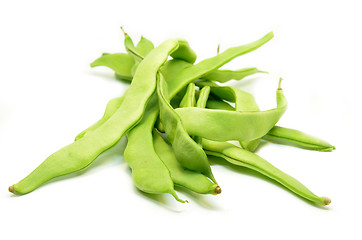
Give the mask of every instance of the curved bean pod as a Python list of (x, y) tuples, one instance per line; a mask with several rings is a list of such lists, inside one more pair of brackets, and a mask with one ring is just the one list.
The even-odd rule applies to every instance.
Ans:
[(45, 182), (56, 177), (83, 170), (87, 167), (102, 153), (116, 144), (129, 129), (139, 122), (144, 112), (145, 106), (156, 87), (156, 74), (160, 67), (167, 59), (171, 52), (177, 51), (178, 45), (178, 40), (168, 40), (155, 49), (140, 63), (139, 68), (135, 75), (131, 85), (125, 93), (123, 102), (114, 114), (103, 124), (95, 130), (82, 138), (63, 148), (51, 155), (32, 172), (22, 180), (9, 188), (10, 191), (16, 194), (24, 194), (32, 191)]
[(124, 158), (132, 170), (132, 178), (137, 188), (144, 192), (155, 194), (170, 193), (177, 201), (185, 203), (185, 201), (180, 199), (177, 195), (174, 189), (174, 185), (169, 171), (165, 164), (161, 161), (154, 148), (153, 141), (152, 131), (155, 119), (157, 118), (157, 111), (153, 111), (157, 106), (157, 97), (155, 94), (149, 103), (145, 112), (144, 116), (139, 124), (128, 133), (128, 142), (124, 154)]
[(226, 110), (231, 111), (235, 111), (235, 108), (226, 102), (222, 100), (209, 99), (207, 102), (206, 107), (206, 108), (213, 109)]
[(84, 130), (75, 137), (75, 141), (79, 140), (87, 134), (88, 134), (96, 129), (108, 120), (117, 110), (120, 106), (122, 103), (124, 99), (124, 96), (120, 97), (119, 97), (111, 99), (107, 104), (103, 117), (94, 124), (86, 129)]
[[(162, 66), (160, 70), (164, 76), (168, 83), (168, 91), (171, 99), (183, 88), (193, 81), (206, 75), (212, 71), (216, 70), (226, 63), (239, 56), (254, 50), (258, 48), (273, 38), (273, 34), (274, 33), (270, 32), (262, 38), (252, 43), (229, 49), (215, 57), (210, 58), (203, 61), (195, 65), (190, 64), (189, 62), (178, 59), (175, 59), (168, 61)], [(196, 54), (194, 58), (192, 53), (189, 59), (196, 60)], [(186, 54), (188, 51), (185, 51)]]
[(207, 103), (210, 91), (210, 87), (208, 86), (204, 86), (206, 87), (203, 87), (200, 91), (198, 99), (196, 105), (197, 108), (205, 108)]
[[(199, 86), (211, 86), (211, 92), (218, 97), (227, 101), (235, 103), (235, 111), (260, 111), (258, 106), (253, 95), (247, 92), (241, 90), (235, 87), (229, 86), (220, 86), (213, 82), (204, 81), (196, 83)], [(240, 144), (243, 148), (253, 152), (256, 149), (260, 142), (260, 138), (249, 141), (241, 141)]]
[(194, 107), (195, 105), (195, 85), (194, 83), (190, 83), (187, 88), (184, 96), (181, 101), (179, 106), (182, 107)]
[[(262, 137), (262, 139), (275, 143), (294, 146), (305, 149), (312, 150), (329, 152), (337, 149), (332, 145), (325, 141), (316, 137), (310, 135), (298, 130), (287, 128), (279, 126), (274, 126), (266, 135)], [(233, 107), (227, 103), (221, 100), (208, 100), (207, 107), (211, 109), (219, 109), (223, 110), (236, 111)]]
[(205, 139), (203, 139), (203, 146), (207, 154), (223, 158), (227, 161), (235, 165), (246, 167), (256, 171), (278, 182), (298, 195), (311, 201), (322, 205), (326, 205), (330, 204), (331, 200), (326, 197), (318, 197), (313, 193), (305, 186), (297, 180), (289, 175), (283, 172), (262, 158), (257, 155), (253, 153), (226, 142), (216, 142)]
[(135, 62), (133, 58), (129, 55), (124, 53), (116, 53), (114, 54), (104, 54), (100, 57), (90, 64), (91, 67), (104, 66), (111, 68), (115, 73), (117, 78), (123, 80), (128, 81), (132, 81), (133, 75), (131, 74), (131, 70)]
[(256, 68), (242, 68), (244, 69), (234, 70), (216, 70), (209, 73), (203, 76), (202, 75), (202, 79), (212, 81), (216, 81), (222, 83), (229, 82), (227, 81), (234, 80), (240, 80), (250, 75), (252, 75), (258, 73), (266, 73), (265, 71), (261, 71)]
[(325, 141), (318, 138), (302, 132), (294, 129), (286, 128), (278, 126), (274, 126), (262, 139), (273, 142), (282, 144), (295, 146), (306, 149), (319, 151), (330, 152), (336, 149), (334, 146)]
[(218, 185), (213, 183), (207, 177), (200, 173), (183, 168), (177, 160), (174, 151), (171, 146), (169, 146), (159, 134), (155, 129), (153, 132), (153, 141), (155, 150), (159, 157), (167, 167), (170, 171), (171, 177), (175, 185), (181, 186), (186, 188), (197, 193), (204, 194), (221, 194), (221, 189)]
[(146, 38), (142, 36), (136, 47), (137, 52), (143, 56), (147, 56), (149, 52), (153, 50), (154, 48), (154, 46), (152, 42)]
[(212, 140), (219, 141), (237, 140), (240, 142), (253, 140), (264, 136), (279, 120), (287, 108), (287, 102), (285, 97), (281, 88), (278, 88), (277, 93), (277, 108), (265, 111), (245, 111), (241, 112), (233, 111), (206, 109), (195, 108), (191, 107), (187, 108), (179, 108), (175, 109), (178, 115), (181, 117), (183, 125), (189, 134)]
[(170, 104), (167, 89), (167, 84), (163, 78), (162, 74), (159, 74), (157, 81), (157, 93), (159, 101), (160, 115), (160, 119), (167, 135), (167, 137), (174, 149), (175, 153), (177, 159), (183, 167), (202, 173), (216, 183), (216, 181), (213, 175), (206, 155), (201, 146), (196, 143), (187, 133), (184, 128), (182, 122), (180, 118)]
[[(270, 32), (260, 39), (256, 41), (249, 44), (244, 45), (237, 47), (230, 48), (214, 57), (207, 59), (202, 61), (197, 64), (185, 68), (177, 73), (174, 73), (174, 77), (168, 83), (169, 86), (168, 89), (170, 97), (171, 98), (186, 85), (191, 82), (209, 73), (214, 70), (218, 69), (225, 64), (229, 62), (233, 59), (239, 56), (255, 50), (273, 38), (273, 34), (274, 33)], [(168, 80), (168, 75), (164, 77)]]

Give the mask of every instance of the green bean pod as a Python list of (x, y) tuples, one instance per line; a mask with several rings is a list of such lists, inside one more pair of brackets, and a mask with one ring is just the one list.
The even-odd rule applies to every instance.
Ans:
[(216, 142), (205, 139), (203, 139), (203, 146), (207, 154), (223, 158), (227, 161), (235, 165), (246, 167), (256, 171), (278, 182), (283, 185), (290, 190), (304, 198), (321, 205), (326, 205), (330, 204), (331, 200), (326, 197), (318, 197), (313, 193), (304, 185), (294, 178), (283, 172), (262, 158), (255, 154), (251, 152), (238, 147), (232, 144), (225, 142)]
[(187, 88), (184, 96), (181, 101), (179, 106), (182, 107), (194, 107), (195, 105), (196, 100), (195, 99), (195, 85), (194, 83), (190, 83)]
[(198, 99), (196, 105), (197, 108), (205, 108), (207, 103), (210, 92), (210, 87), (208, 86), (204, 86), (206, 87), (203, 87), (200, 91)]
[(182, 167), (176, 158), (174, 151), (171, 146), (170, 147), (155, 129), (153, 132), (153, 141), (155, 150), (159, 157), (167, 167), (169, 169), (173, 182), (177, 185), (188, 189), (197, 193), (204, 194), (221, 194), (221, 189), (218, 185), (213, 183), (212, 181), (202, 174), (198, 172), (188, 170)]
[(264, 139), (271, 142), (282, 144), (295, 146), (306, 149), (326, 152), (330, 152), (336, 149), (334, 146), (325, 141), (313, 136), (294, 129), (286, 128), (278, 126), (274, 126), (263, 138)]
[[(327, 152), (332, 151), (336, 149), (334, 146), (323, 140), (298, 130), (283, 127), (279, 126), (274, 126), (266, 135), (262, 137), (262, 139), (275, 143), (293, 146), (305, 149), (312, 150)], [(221, 100), (208, 100), (207, 107), (211, 109), (219, 109), (223, 110), (236, 111), (233, 107), (227, 103)]]
[(94, 124), (86, 129), (84, 130), (75, 137), (75, 141), (79, 140), (87, 134), (88, 134), (93, 131), (99, 127), (109, 119), (117, 110), (120, 106), (122, 103), (124, 99), (124, 96), (120, 97), (119, 97), (111, 99), (107, 104), (103, 117)]
[(134, 45), (133, 41), (129, 35), (124, 31), (123, 27), (121, 27), (122, 30), (124, 34), (124, 43), (126, 50), (130, 56), (134, 58), (135, 62), (141, 62), (145, 57), (144, 55), (140, 53)]
[(145, 106), (155, 89), (156, 85), (156, 74), (161, 66), (172, 52), (177, 51), (180, 43), (176, 40), (167, 40), (154, 50), (141, 62), (130, 87), (126, 91), (123, 102), (114, 114), (104, 123), (92, 132), (82, 138), (63, 148), (51, 155), (32, 172), (22, 180), (9, 188), (10, 191), (16, 194), (24, 194), (32, 191), (42, 184), (56, 177), (83, 170), (87, 167), (102, 153), (116, 144), (128, 130), (135, 126), (140, 121), (144, 111)]
[(248, 76), (258, 73), (266, 73), (265, 71), (261, 71), (256, 68), (242, 68), (244, 69), (234, 70), (216, 70), (209, 73), (200, 78), (205, 80), (212, 81), (216, 81), (222, 83), (229, 82), (227, 81), (234, 80), (240, 80)]
[(144, 116), (139, 124), (128, 132), (128, 142), (124, 154), (124, 158), (132, 170), (132, 178), (137, 188), (144, 192), (155, 194), (170, 193), (177, 201), (185, 203), (185, 201), (180, 199), (177, 195), (174, 189), (174, 185), (169, 171), (165, 164), (161, 161), (154, 149), (152, 131), (155, 119), (157, 118), (157, 111), (153, 111), (157, 105), (157, 96), (155, 95), (149, 103), (145, 112)]
[(111, 68), (115, 73), (117, 78), (121, 80), (130, 81), (128, 82), (132, 81), (133, 76), (131, 72), (133, 66), (135, 62), (133, 58), (129, 55), (124, 53), (117, 53), (113, 54), (104, 54), (100, 57), (90, 64), (91, 67), (104, 66)]
[(147, 56), (149, 53), (150, 52), (154, 49), (154, 45), (151, 41), (146, 38), (142, 36), (141, 37), (141, 38), (137, 45), (136, 44), (136, 49), (139, 54), (143, 56)]
[[(191, 82), (209, 73), (214, 70), (216, 70), (233, 59), (237, 57), (255, 50), (273, 38), (273, 34), (274, 33), (270, 32), (260, 39), (251, 43), (244, 45), (227, 49), (227, 50), (211, 58), (203, 60), (197, 64), (190, 66), (181, 66), (182, 70), (174, 72), (173, 74), (165, 75), (165, 79), (167, 79), (168, 84), (168, 88), (170, 99), (186, 85)], [(178, 62), (173, 64), (179, 65), (180, 63)], [(173, 76), (169, 79), (170, 75)], [(174, 68), (178, 68), (175, 65)]]
[[(171, 99), (186, 86), (193, 81), (202, 77), (213, 71), (219, 71), (218, 68), (227, 63), (233, 59), (241, 55), (245, 54), (254, 50), (260, 47), (271, 39), (273, 38), (273, 34), (274, 33), (270, 32), (260, 39), (252, 43), (229, 49), (215, 57), (210, 58), (203, 61), (195, 65), (190, 64), (190, 60), (195, 61), (196, 59), (196, 54), (193, 58), (192, 52), (188, 61), (178, 59), (174, 59), (166, 62), (160, 69), (168, 84), (168, 90), (170, 99)], [(190, 54), (187, 49), (184, 53)]]
[[(247, 92), (241, 90), (235, 87), (229, 86), (220, 86), (213, 82), (207, 81), (200, 82), (196, 82), (198, 86), (211, 86), (211, 92), (218, 97), (227, 101), (235, 103), (235, 110), (240, 112), (245, 111), (260, 111), (258, 106), (253, 95)], [(260, 138), (249, 141), (241, 141), (240, 144), (243, 148), (253, 152), (256, 149), (260, 142)]]
[(162, 74), (159, 74), (157, 81), (157, 93), (159, 101), (160, 115), (160, 119), (167, 135), (167, 137), (174, 149), (176, 157), (182, 166), (188, 169), (196, 171), (201, 173), (208, 177), (216, 183), (216, 181), (213, 175), (206, 155), (202, 148), (188, 135), (183, 126), (182, 122), (177, 114), (170, 104), (168, 94), (166, 81), (163, 78)]
[(235, 108), (228, 103), (222, 100), (220, 100), (210, 99), (207, 101), (206, 108), (213, 109), (226, 110), (231, 111), (235, 111)]
[(279, 87), (276, 94), (277, 96), (277, 108), (265, 111), (243, 111), (243, 112), (223, 110), (203, 109), (193, 107), (185, 108), (177, 108), (176, 113), (181, 117), (183, 125), (189, 134), (212, 140), (219, 141), (237, 140), (240, 142), (253, 140), (264, 136), (279, 120), (287, 108), (287, 102), (285, 97), (281, 88)]

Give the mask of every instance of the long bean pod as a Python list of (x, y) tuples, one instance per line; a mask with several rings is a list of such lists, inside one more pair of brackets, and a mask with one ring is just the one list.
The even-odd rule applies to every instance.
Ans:
[(170, 54), (178, 49), (180, 43), (176, 40), (167, 40), (154, 50), (140, 63), (139, 68), (134, 77), (131, 85), (126, 92), (124, 98), (123, 102), (114, 114), (103, 124), (89, 134), (56, 152), (50, 156), (25, 178), (8, 189), (15, 194), (24, 194), (32, 191), (45, 182), (53, 178), (82, 170), (89, 166), (99, 155), (116, 144), (126, 132), (137, 124), (140, 120), (144, 112), (145, 106), (156, 87), (156, 74), (160, 67), (167, 59)]
[(251, 152), (238, 147), (232, 144), (225, 142), (217, 142), (203, 139), (203, 146), (207, 154), (223, 158), (227, 161), (235, 165), (246, 167), (256, 171), (278, 182), (297, 194), (311, 201), (322, 205), (326, 205), (330, 204), (331, 200), (326, 197), (319, 197), (312, 192), (305, 186), (297, 180), (289, 175), (283, 172), (262, 158), (255, 154)]

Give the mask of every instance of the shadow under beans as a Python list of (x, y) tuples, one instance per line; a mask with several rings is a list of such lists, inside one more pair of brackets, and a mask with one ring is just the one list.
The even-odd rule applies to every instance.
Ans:
[(181, 203), (176, 200), (169, 194), (153, 194), (144, 192), (135, 187), (134, 187), (136, 194), (143, 197), (157, 205), (165, 209), (175, 213), (179, 213), (183, 211), (181, 210), (177, 210), (176, 207), (172, 207), (176, 204), (188, 204), (186, 203)]
[(325, 210), (331, 209), (326, 206), (322, 206), (318, 204), (308, 200), (300, 196), (284, 186), (276, 181), (272, 179), (271, 179), (264, 175), (258, 172), (251, 169), (249, 169), (245, 167), (235, 165), (230, 163), (222, 158), (214, 156), (208, 156), (210, 162), (214, 165), (219, 165), (225, 167), (234, 172), (261, 179), (279, 188), (281, 188), (289, 192), (299, 199), (312, 206), (315, 207)]
[[(175, 190), (176, 190), (187, 196), (190, 200), (191, 201), (187, 200), (191, 203), (195, 202), (205, 209), (213, 210), (217, 210), (219, 208), (214, 205), (212, 205), (210, 201), (207, 200), (206, 195), (197, 193), (180, 186), (175, 186)], [(217, 195), (212, 195), (210, 196), (217, 197)]]

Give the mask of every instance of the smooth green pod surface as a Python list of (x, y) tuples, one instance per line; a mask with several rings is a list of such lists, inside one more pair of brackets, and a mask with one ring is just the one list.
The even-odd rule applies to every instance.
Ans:
[(221, 188), (216, 184), (211, 181), (207, 177), (202, 174), (198, 172), (188, 170), (182, 167), (180, 163), (177, 160), (174, 151), (171, 146), (170, 147), (155, 129), (153, 132), (153, 141), (155, 150), (159, 157), (167, 167), (170, 171), (171, 177), (175, 185), (181, 186), (195, 192), (202, 194), (217, 194), (221, 193)]
[(124, 96), (120, 97), (118, 97), (110, 100), (107, 104), (106, 109), (102, 118), (94, 124), (86, 129), (84, 130), (76, 136), (75, 141), (76, 141), (83, 137), (87, 134), (95, 130), (96, 129), (108, 120), (117, 110), (120, 106), (122, 103), (124, 99)]
[(238, 140), (239, 142), (246, 141), (250, 141), (264, 136), (279, 120), (287, 108), (287, 102), (282, 90), (278, 87), (277, 94), (277, 108), (265, 111), (246, 111), (240, 112), (234, 111), (207, 109), (202, 109), (193, 107), (185, 108), (177, 108), (176, 110), (177, 114), (181, 117), (183, 125), (189, 134), (212, 140), (219, 141)]
[(195, 106), (196, 99), (195, 98), (195, 85), (194, 83), (190, 83), (187, 88), (186, 91), (186, 92), (179, 105), (181, 107), (191, 107)]
[(84, 137), (61, 149), (50, 156), (25, 178), (8, 189), (17, 194), (24, 194), (32, 191), (45, 182), (53, 178), (82, 170), (87, 167), (102, 153), (116, 144), (128, 130), (140, 121), (146, 105), (156, 86), (156, 74), (160, 67), (167, 59), (170, 54), (178, 48), (178, 40), (167, 40), (154, 50), (140, 63), (139, 68), (134, 77), (131, 85), (125, 93), (123, 102), (114, 114), (104, 123), (92, 132)]
[(296, 179), (283, 172), (262, 158), (255, 154), (251, 152), (238, 147), (232, 144), (225, 142), (217, 142), (203, 139), (203, 146), (207, 154), (223, 158), (227, 161), (233, 164), (249, 168), (258, 172), (278, 182), (297, 194), (311, 201), (322, 205), (326, 205), (330, 204), (331, 200), (326, 197), (318, 197), (313, 193), (306, 187)]
[[(168, 91), (170, 99), (171, 99), (187, 85), (195, 80), (200, 78), (205, 75), (211, 72), (216, 70), (233, 59), (239, 56), (254, 50), (258, 48), (273, 38), (273, 34), (274, 33), (270, 32), (260, 39), (252, 43), (229, 49), (215, 57), (204, 60), (197, 64), (193, 65), (189, 62), (182, 60), (178, 59), (174, 59), (166, 62), (160, 69), (168, 84)], [(196, 60), (196, 55), (192, 54), (186, 59), (192, 60), (192, 61)], [(184, 53), (188, 53), (188, 51), (184, 51)]]
[(142, 36), (141, 37), (141, 38), (137, 45), (136, 44), (136, 49), (138, 53), (144, 56), (147, 56), (149, 52), (153, 50), (154, 48), (154, 46), (152, 42), (146, 38)]
[(160, 115), (160, 119), (167, 135), (167, 137), (174, 149), (175, 153), (177, 159), (183, 167), (202, 173), (216, 183), (216, 181), (213, 175), (206, 155), (202, 148), (187, 134), (179, 117), (175, 111), (170, 104), (168, 95), (167, 84), (160, 73), (157, 82), (157, 93), (159, 101)]
[(320, 151), (330, 152), (336, 149), (335, 147), (327, 142), (311, 135), (302, 132), (294, 129), (286, 128), (278, 126), (274, 126), (262, 139), (276, 143), (295, 146), (306, 149)]
[(240, 80), (248, 76), (258, 73), (266, 73), (266, 72), (258, 70), (257, 68), (242, 68), (244, 69), (234, 70), (216, 70), (209, 73), (204, 76), (202, 76), (202, 79), (212, 81), (218, 81), (216, 82), (224, 83), (231, 80)]
[(133, 58), (129, 55), (124, 53), (117, 53), (113, 54), (104, 54), (89, 65), (92, 67), (103, 66), (111, 68), (115, 73), (118, 79), (124, 80), (127, 81), (132, 81), (133, 75), (131, 74), (131, 70), (135, 62)]
[(132, 170), (132, 177), (134, 182), (138, 189), (147, 193), (156, 194), (168, 193), (175, 197), (176, 200), (180, 202), (185, 202), (178, 197), (174, 189), (174, 184), (171, 178), (169, 170), (156, 153), (154, 148), (153, 141), (152, 131), (155, 119), (157, 118), (157, 111), (153, 111), (156, 106), (157, 108), (157, 97), (155, 94), (149, 103), (145, 112), (144, 116), (139, 124), (128, 132), (128, 142), (124, 154), (124, 158)]

